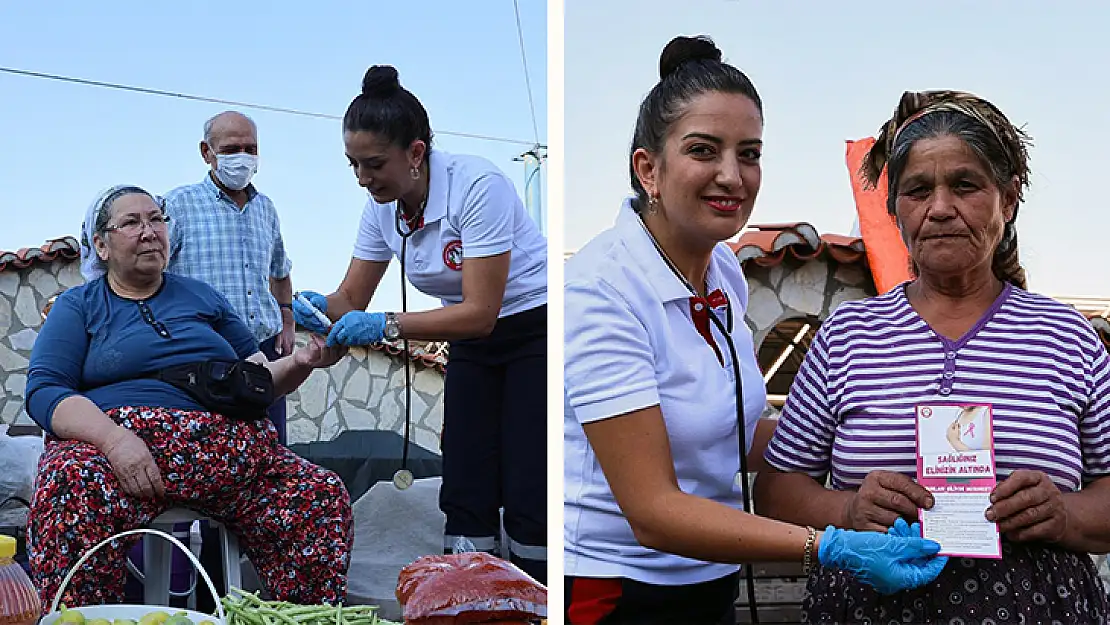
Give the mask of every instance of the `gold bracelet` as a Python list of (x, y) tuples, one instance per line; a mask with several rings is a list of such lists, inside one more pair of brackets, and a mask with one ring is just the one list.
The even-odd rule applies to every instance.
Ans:
[(803, 575), (808, 576), (812, 570), (813, 562), (813, 551), (816, 541), (816, 530), (811, 527), (806, 527), (808, 534), (804, 549), (803, 564)]

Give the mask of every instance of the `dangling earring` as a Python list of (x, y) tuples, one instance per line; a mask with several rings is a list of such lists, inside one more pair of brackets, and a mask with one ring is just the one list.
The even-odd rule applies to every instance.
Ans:
[(410, 175), (413, 180), (415, 180), (419, 179), (420, 173), (418, 167), (414, 166), (410, 168)]
[(649, 200), (647, 210), (648, 214), (654, 214), (658, 209), (658, 197), (653, 195), (648, 198)]
[(1009, 253), (1012, 249), (1016, 241), (1016, 230), (1013, 225), (1013, 221), (1005, 223), (1003, 237), (996, 251), (996, 254), (1002, 254)]

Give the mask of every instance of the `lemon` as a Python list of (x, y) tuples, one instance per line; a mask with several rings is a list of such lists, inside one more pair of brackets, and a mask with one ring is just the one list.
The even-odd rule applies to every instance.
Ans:
[(163, 625), (170, 615), (164, 611), (155, 611), (157, 612), (152, 612), (145, 615), (141, 618), (138, 625)]

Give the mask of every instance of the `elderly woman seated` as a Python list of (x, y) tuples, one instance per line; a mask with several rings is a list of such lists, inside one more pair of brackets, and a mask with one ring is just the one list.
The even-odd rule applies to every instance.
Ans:
[[(52, 601), (63, 576), (89, 548), (114, 534), (143, 526), (170, 508), (186, 507), (219, 521), (236, 534), (269, 593), (277, 599), (307, 604), (345, 601), (353, 519), (348, 492), (335, 474), (303, 460), (278, 443), (276, 430), (258, 406), (295, 389), (316, 368), (331, 366), (344, 352), (326, 347), (317, 336), (290, 356), (268, 363), (252, 335), (225, 298), (206, 283), (164, 272), (168, 249), (167, 220), (157, 200), (138, 187), (113, 187), (100, 196), (87, 213), (82, 234), (82, 270), (88, 282), (58, 296), (32, 351), (26, 394), (27, 411), (49, 434), (39, 468), (30, 521), (29, 552), (34, 579), (44, 601)], [(62, 600), (69, 605), (121, 603), (125, 584), (124, 554), (134, 539), (96, 553), (74, 577)], [(218, 369), (226, 365), (243, 374), (222, 379)]]

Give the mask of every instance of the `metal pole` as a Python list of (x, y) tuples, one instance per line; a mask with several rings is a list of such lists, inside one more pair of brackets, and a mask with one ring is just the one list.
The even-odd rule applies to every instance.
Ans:
[(525, 165), (525, 177), (524, 200), (526, 211), (540, 229), (543, 234), (547, 235), (546, 215), (543, 204), (543, 194), (542, 173), (543, 161), (546, 156), (545, 147), (538, 145), (531, 150), (521, 155), (517, 160), (522, 160)]

